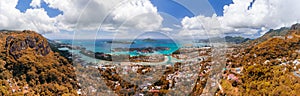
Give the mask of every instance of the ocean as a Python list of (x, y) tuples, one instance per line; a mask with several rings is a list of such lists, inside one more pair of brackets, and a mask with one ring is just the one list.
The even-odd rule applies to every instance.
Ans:
[[(99, 39), (97, 40), (56, 40), (62, 43), (63, 43), (86, 48), (86, 50), (89, 50), (95, 52), (102, 52), (108, 54), (129, 54), (132, 56), (138, 55), (142, 54), (135, 51), (131, 52), (127, 51), (123, 52), (113, 52), (112, 50), (115, 48), (146, 48), (150, 47), (154, 48), (159, 47), (169, 48), (169, 50), (160, 50), (150, 54), (160, 54), (167, 55), (171, 54), (180, 48), (185, 46), (187, 45), (192, 46), (196, 46), (201, 47), (206, 45), (204, 44), (198, 43), (194, 43), (191, 41), (186, 41), (188, 40), (182, 41), (176, 41), (169, 39), (157, 39), (153, 40), (137, 39), (132, 41), (123, 39), (121, 40), (103, 39)], [(144, 54), (142, 55), (146, 55), (148, 54)]]

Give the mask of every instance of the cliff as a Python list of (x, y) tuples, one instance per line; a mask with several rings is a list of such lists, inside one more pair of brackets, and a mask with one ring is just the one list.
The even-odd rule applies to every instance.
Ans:
[(71, 94), (76, 95), (79, 87), (77, 84), (75, 72), (71, 63), (59, 54), (52, 51), (48, 43), (47, 39), (40, 35), (32, 31), (12, 31), (2, 30), (0, 33), (0, 82), (2, 85), (0, 88), (0, 94), (4, 95), (56, 95)]

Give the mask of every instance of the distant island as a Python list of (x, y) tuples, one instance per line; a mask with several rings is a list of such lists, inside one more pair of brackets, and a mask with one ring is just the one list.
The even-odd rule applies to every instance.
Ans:
[[(227, 42), (228, 47), (224, 50), (225, 54), (224, 58), (225, 60), (218, 73), (212, 69), (216, 63), (213, 58), (215, 47), (211, 46), (196, 48), (181, 48), (169, 55), (151, 54), (157, 51), (171, 50), (167, 47), (116, 48), (112, 51), (121, 52), (125, 50), (132, 52), (144, 53), (149, 55), (130, 56), (129, 54), (111, 54), (100, 52), (93, 52), (84, 47), (61, 43), (47, 39), (33, 31), (16, 31), (4, 30), (0, 31), (0, 66), (2, 87), (0, 87), (0, 93), (6, 96), (17, 95), (33, 95), (37, 94), (46, 95), (69, 95), (90, 94), (90, 89), (99, 89), (92, 94), (110, 95), (103, 91), (112, 90), (116, 94), (121, 96), (125, 95), (131, 96), (138, 92), (150, 96), (157, 94), (161, 95), (172, 94), (185, 94), (184, 91), (170, 90), (168, 89), (179, 87), (186, 88), (191, 87), (186, 83), (179, 82), (179, 80), (188, 80), (192, 77), (184, 74), (197, 70), (195, 85), (190, 93), (193, 96), (198, 96), (208, 91), (206, 85), (217, 85), (212, 93), (219, 96), (230, 95), (237, 95), (246, 96), (251, 95), (255, 96), (260, 95), (276, 95), (274, 96), (288, 95), (297, 96), (300, 92), (300, 24), (295, 24), (291, 27), (274, 30), (273, 29), (257, 39), (251, 40), (241, 37), (233, 37), (229, 36), (221, 38)], [(163, 66), (165, 70), (162, 77), (161, 74), (145, 75), (146, 79), (159, 78), (156, 82), (147, 84), (141, 87), (126, 80), (121, 77), (123, 75), (132, 78), (131, 80), (138, 80), (135, 74), (144, 75), (157, 70), (153, 69), (163, 67), (152, 67), (151, 63)], [(216, 74), (220, 79), (215, 83), (208, 83), (212, 75), (209, 74)], [(98, 59), (97, 63), (89, 62), (86, 57)], [(160, 41), (148, 38), (146, 39), (140, 39), (146, 42)], [(117, 43), (130, 44), (126, 41), (117, 42), (111, 41), (111, 43)], [(195, 42), (209, 42), (209, 39), (203, 39)], [(192, 64), (199, 64), (201, 68), (189, 66)], [(59, 48), (64, 48), (68, 50), (59, 50)], [(117, 67), (122, 65), (122, 69)], [(100, 82), (98, 81), (100, 77), (102, 78)], [(122, 71), (122, 74), (118, 72)]]
[(111, 43), (124, 44), (135, 44), (135, 42), (125, 41), (106, 41), (106, 43)]
[(224, 37), (226, 42), (230, 43), (239, 44), (246, 42), (252, 39), (249, 38), (245, 38), (240, 36), (235, 37), (229, 36), (225, 36), (227, 37)]
[(250, 38), (246, 38), (241, 36), (227, 36), (223, 37), (214, 37), (207, 39), (203, 39), (195, 40), (194, 43), (209, 43), (214, 42), (211, 40), (225, 40), (223, 41), (231, 44), (240, 44), (248, 41), (252, 41), (251, 40)]
[(147, 38), (148, 39), (144, 39), (141, 41), (148, 42), (155, 42), (156, 40), (155, 39)]

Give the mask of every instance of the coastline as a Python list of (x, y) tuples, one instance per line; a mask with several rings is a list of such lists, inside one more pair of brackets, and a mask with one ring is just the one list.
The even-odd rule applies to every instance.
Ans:
[[(131, 89), (134, 87), (121, 87), (122, 90), (130, 90), (143, 94), (153, 95), (153, 92), (158, 92), (161, 94), (170, 94), (166, 91), (168, 90), (172, 93), (173, 91), (178, 93), (185, 94), (189, 94), (183, 91), (191, 87), (190, 86), (186, 86), (181, 82), (189, 82), (191, 83), (196, 82), (200, 84), (208, 79), (209, 74), (211, 66), (213, 66), (210, 61), (211, 47), (198, 47), (193, 48), (189, 47), (179, 48), (180, 54), (161, 55), (163, 59), (159, 62), (146, 62), (138, 61), (132, 62), (126, 57), (128, 61), (115, 61), (113, 58), (112, 61), (105, 60), (101, 60), (91, 57), (97, 52), (87, 51), (89, 53), (82, 54), (86, 48), (64, 44), (62, 48), (61, 46), (61, 50), (66, 50), (73, 55), (72, 58), (77, 70), (81, 74), (79, 77), (81, 82), (85, 85), (81, 90), (88, 90), (92, 85), (94, 89), (98, 87), (93, 85), (83, 83), (86, 80), (93, 80), (90, 82), (101, 82), (101, 84), (105, 84), (118, 94), (128, 94), (126, 93), (119, 93), (122, 91), (115, 90), (114, 87), (127, 86), (136, 86), (140, 85), (139, 81), (149, 81), (149, 84), (141, 86), (145, 86), (137, 89)], [(100, 74), (104, 81), (97, 81), (99, 77), (84, 77), (86, 76), (90, 76), (95, 73)], [(143, 77), (134, 77), (137, 76), (143, 76), (141, 75), (133, 75), (135, 74), (153, 74), (151, 75), (146, 75)], [(98, 70), (97, 72), (86, 73), (82, 70), (90, 71), (94, 70)], [(176, 90), (171, 90), (168, 88), (180, 88)], [(195, 88), (199, 88), (204, 89), (200, 86), (195, 86)], [(163, 87), (168, 85), (171, 84), (173, 85), (169, 87)], [(106, 92), (101, 91), (101, 94), (105, 94)], [(122, 79), (123, 76), (128, 77)], [(115, 82), (112, 84), (107, 82)], [(166, 82), (164, 83), (159, 83), (157, 82)], [(137, 57), (135, 58), (142, 59)], [(167, 76), (168, 78), (164, 77)], [(130, 92), (132, 91), (125, 91)]]

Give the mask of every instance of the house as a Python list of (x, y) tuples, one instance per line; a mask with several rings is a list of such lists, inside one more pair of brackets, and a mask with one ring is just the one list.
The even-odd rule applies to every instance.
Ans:
[(294, 59), (293, 64), (298, 65), (300, 64), (300, 61), (299, 60), (295, 60)]
[(238, 77), (237, 77), (233, 74), (229, 74), (227, 77), (228, 80), (233, 80), (238, 81)]
[(77, 92), (78, 95), (81, 95), (82, 94), (81, 89), (78, 89)]
[(149, 90), (149, 92), (154, 93), (159, 93), (159, 90)]
[(243, 67), (238, 67), (240, 68), (233, 68), (232, 67), (231, 72), (238, 74), (242, 74), (241, 73), (243, 69)]

